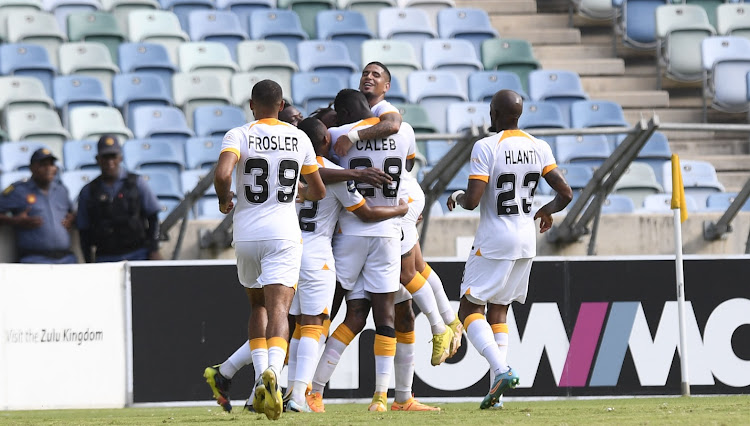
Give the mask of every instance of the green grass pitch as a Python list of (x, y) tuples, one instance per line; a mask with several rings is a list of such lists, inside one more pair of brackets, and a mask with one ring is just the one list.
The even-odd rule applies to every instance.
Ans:
[[(434, 404), (442, 407), (443, 411), (438, 413), (410, 413), (398, 412), (368, 413), (364, 404), (328, 404), (326, 413), (316, 414), (283, 413), (276, 425), (345, 425), (368, 424), (409, 425), (469, 425), (523, 424), (576, 425), (587, 424), (642, 425), (733, 425), (750, 424), (750, 395), (735, 396), (696, 397), (688, 398), (647, 398), (539, 401), (507, 401), (504, 410), (478, 410), (478, 403), (450, 403)], [(0, 411), (0, 425), (167, 425), (171, 424), (230, 425), (269, 422), (264, 415), (243, 413), (237, 408), (233, 414), (223, 413), (218, 405), (201, 407), (157, 408), (137, 408), (90, 410)]]

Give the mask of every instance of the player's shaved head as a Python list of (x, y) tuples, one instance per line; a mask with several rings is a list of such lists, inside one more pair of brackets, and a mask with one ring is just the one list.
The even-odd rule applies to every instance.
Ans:
[(302, 120), (297, 127), (304, 132), (309, 137), (316, 152), (320, 155), (322, 154), (320, 150), (327, 145), (329, 132), (326, 127), (318, 118), (309, 117)]
[(283, 104), (283, 97), (282, 90), (279, 84), (274, 81), (266, 79), (259, 82), (254, 85), (251, 92), (250, 106), (254, 113), (256, 119), (273, 117), (278, 118), (278, 113), (281, 109)]
[(347, 124), (367, 118), (372, 117), (372, 113), (365, 95), (360, 91), (353, 89), (342, 89), (337, 95), (334, 101), (334, 108), (336, 111), (339, 125)]
[(500, 90), (493, 95), (490, 106), (490, 113), (492, 125), (491, 131), (498, 131), (510, 129), (517, 129), (517, 123), (523, 111), (523, 99), (519, 94), (511, 90)]

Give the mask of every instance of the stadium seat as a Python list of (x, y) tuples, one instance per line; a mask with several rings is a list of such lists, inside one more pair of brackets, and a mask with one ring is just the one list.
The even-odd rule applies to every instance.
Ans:
[(430, 117), (432, 122), (436, 124), (439, 132), (446, 132), (446, 113), (448, 103), (453, 102), (468, 101), (468, 97), (462, 88), (458, 79), (454, 73), (447, 71), (413, 71), (408, 78), (409, 96), (412, 103), (419, 103), (427, 112)]
[(188, 19), (189, 23), (189, 34), (192, 41), (201, 41), (218, 42), (224, 44), (228, 49), (234, 62), (236, 59), (237, 45), (248, 38), (246, 29), (241, 24), (239, 17), (234, 13), (230, 11), (196, 10), (191, 12)]
[(290, 9), (298, 14), (303, 29), (311, 40), (317, 36), (316, 26), (316, 15), (321, 12), (336, 9), (336, 0), (278, 0), (278, 9)]
[(128, 170), (135, 171), (142, 171), (156, 169), (162, 170), (166, 169), (170, 169), (180, 174), (185, 168), (185, 163), (184, 143), (182, 140), (166, 139), (132, 139), (127, 141), (123, 145), (123, 156), (125, 164)]
[(220, 42), (187, 42), (180, 45), (178, 49), (179, 62), (180, 68), (183, 73), (191, 73), (195, 75), (212, 75), (219, 78), (225, 87), (227, 92), (229, 92), (231, 76), (240, 69), (233, 60), (228, 48)]
[(514, 73), (519, 76), (523, 88), (528, 92), (529, 87), (528, 78), (529, 74), (533, 71), (542, 68), (539, 62), (534, 56), (531, 44), (529, 41), (521, 39), (500, 39), (494, 38), (483, 41), (481, 49), (481, 57), (485, 70), (490, 70), (509, 71)]
[[(705, 161), (691, 160), (681, 160), (681, 169), (684, 188), (687, 195), (691, 195), (699, 206), (705, 206), (707, 197), (712, 193), (717, 192), (724, 192), (724, 187), (719, 181), (714, 166), (710, 163)], [(670, 162), (664, 162), (662, 172), (665, 192), (672, 192), (672, 171)]]
[[(565, 164), (558, 167), (560, 171), (565, 177), (575, 196), (586, 186), (593, 176), (593, 169), (589, 166), (578, 164)], [(538, 189), (535, 194), (546, 194), (544, 195), (554, 194), (554, 192), (545, 179), (540, 179)]]
[(632, 199), (628, 196), (617, 194), (609, 194), (602, 203), (601, 208), (601, 214), (629, 214), (635, 212), (635, 205)]
[(429, 16), (424, 10), (417, 8), (383, 8), (378, 13), (378, 35), (380, 39), (386, 39), (402, 41), (411, 44), (415, 53), (417, 62), (422, 63), (422, 46), (426, 40), (433, 39), (438, 37), (434, 27), (434, 21), (430, 22)]
[(377, 61), (382, 63), (388, 67), (392, 77), (396, 77), (402, 85), (402, 89), (408, 92), (408, 75), (413, 71), (421, 69), (421, 65), (411, 44), (403, 41), (393, 40), (381, 40), (368, 40), (362, 43), (362, 67), (366, 66), (369, 62)]
[(79, 41), (103, 43), (109, 50), (112, 58), (116, 63), (118, 59), (118, 46), (126, 40), (125, 35), (119, 28), (114, 15), (106, 12), (77, 12), (68, 15), (68, 39), (72, 42)]
[(209, 74), (183, 73), (178, 73), (173, 76), (173, 91), (175, 104), (183, 110), (189, 126), (192, 127), (192, 119), (195, 108), (205, 105), (231, 105), (231, 98), (228, 87), (221, 81), (219, 77)]
[(16, 182), (20, 181), (24, 181), (31, 178), (31, 170), (18, 170), (20, 171), (10, 172), (0, 174), (0, 186), (4, 189), (10, 185)]
[(656, 46), (656, 30), (654, 17), (657, 7), (668, 4), (671, 0), (613, 0), (612, 4), (619, 9), (614, 22), (614, 28), (615, 38), (618, 33), (621, 37), (623, 45), (631, 48), (643, 50), (653, 50)]
[(54, 102), (47, 94), (41, 81), (33, 77), (21, 76), (2, 76), (0, 79), (0, 108), (6, 115), (11, 111), (18, 108), (27, 110), (40, 109), (54, 109)]
[(597, 20), (607, 20), (612, 19), (615, 15), (616, 10), (614, 8), (612, 0), (573, 0), (573, 5), (577, 13), (590, 19)]
[(552, 102), (558, 105), (563, 117), (567, 124), (570, 124), (570, 105), (575, 102), (581, 100), (587, 100), (588, 96), (583, 89), (580, 78), (577, 73), (571, 71), (561, 70), (536, 70), (529, 73), (529, 94), (532, 100)]
[(278, 75), (272, 71), (253, 71), (244, 73), (237, 73), (232, 76), (231, 85), (231, 95), (233, 104), (242, 108), (248, 122), (253, 120), (253, 114), (250, 109), (249, 102), (253, 86), (261, 80), (268, 79), (276, 81), (281, 87), (285, 99), (291, 100), (292, 93), (291, 90), (291, 76), (287, 79), (278, 78)]
[(241, 108), (233, 106), (203, 106), (197, 108), (194, 112), (194, 123), (195, 134), (200, 137), (223, 137), (225, 133), (234, 128), (244, 125), (246, 122), (245, 114)]
[(67, 19), (68, 15), (78, 12), (96, 11), (101, 9), (101, 3), (97, 0), (43, 0), (44, 8), (45, 10), (54, 14), (58, 22), (58, 26), (64, 34), (67, 34)]
[(153, 167), (148, 169), (138, 170), (137, 174), (141, 175), (157, 198), (161, 201), (165, 199), (176, 201), (180, 201), (183, 197), (179, 173), (168, 167), (164, 168)]
[(750, 69), (750, 39), (732, 36), (710, 37), (704, 39), (701, 44), (703, 75), (702, 83), (703, 87), (702, 97), (703, 107), (703, 121), (707, 122), (707, 103), (710, 98), (712, 108), (722, 111), (731, 112), (743, 112), (748, 110), (746, 77)]
[[(267, 72), (272, 73), (277, 77), (273, 78), (284, 88), (291, 88), (291, 79), (294, 72), (298, 71), (297, 63), (292, 62), (288, 49), (285, 44), (279, 41), (267, 40), (254, 40), (242, 42), (238, 46), (238, 57), (240, 70), (244, 72), (250, 71), (255, 72)], [(290, 98), (289, 92), (284, 91), (285, 98)]]
[(252, 40), (270, 40), (282, 42), (286, 46), (291, 59), (295, 63), (297, 59), (296, 55), (297, 53), (296, 45), (301, 41), (308, 39), (308, 36), (302, 27), (299, 17), (296, 12), (290, 10), (270, 9), (253, 11), (250, 16), (250, 35)]
[(461, 84), (464, 91), (468, 93), (468, 79), (469, 75), (475, 72), (484, 70), (482, 64), (479, 60), (472, 47), (469, 41), (465, 40), (445, 39), (426, 40), (423, 45), (423, 70), (435, 70), (450, 71), (456, 74)]
[(126, 124), (130, 126), (133, 119), (133, 112), (137, 107), (144, 106), (169, 106), (173, 104), (170, 94), (160, 77), (146, 72), (138, 73), (120, 74), (115, 77), (113, 83), (113, 95), (114, 105), (122, 111)]
[[(642, 211), (646, 213), (672, 213), (671, 205), (672, 193), (664, 193), (662, 194), (653, 194), (646, 196), (643, 200), (643, 207)], [(685, 199), (688, 212), (694, 212), (699, 210), (697, 201), (691, 195), (686, 195)]]
[(431, 23), (436, 23), (440, 12), (448, 8), (455, 8), (456, 5), (454, 0), (401, 0), (401, 4), (406, 8), (418, 8), (426, 12)]
[(187, 29), (189, 26), (188, 18), (191, 12), (198, 10), (212, 10), (216, 7), (214, 1), (210, 0), (159, 0), (163, 9), (171, 11), (178, 17), (180, 24), (183, 29)]
[(167, 51), (163, 46), (153, 43), (124, 43), (119, 46), (119, 62), (121, 73), (139, 73), (143, 72), (155, 75), (159, 77), (171, 95), (172, 75), (178, 70), (170, 59)]
[[(393, 76), (391, 76), (390, 86), (389, 90), (385, 93), (386, 100), (392, 103), (408, 103), (408, 95), (404, 93), (399, 82), (397, 78)], [(358, 72), (356, 73), (352, 73), (349, 77), (349, 88), (358, 89), (362, 75), (362, 74)]]
[(717, 22), (716, 27), (718, 34), (723, 35), (742, 36), (740, 37), (750, 38), (750, 11), (744, 3), (728, 3), (720, 5), (717, 9)]
[(114, 75), (120, 71), (117, 65), (113, 62), (108, 49), (102, 44), (95, 42), (78, 42), (62, 44), (60, 48), (60, 70), (63, 75), (76, 74), (81, 74), (99, 79), (106, 95), (110, 100), (112, 97), (112, 82)]
[(657, 80), (658, 88), (661, 88), (662, 73), (671, 79), (684, 82), (696, 82), (701, 80), (702, 72), (700, 51), (702, 40), (715, 34), (715, 30), (710, 24), (704, 9), (696, 5), (681, 4), (677, 5), (663, 5), (656, 8), (657, 62)]
[(292, 86), (293, 100), (295, 104), (302, 106), (305, 110), (312, 111), (320, 107), (327, 107), (329, 103), (333, 101), (337, 93), (342, 89), (346, 88), (346, 84), (335, 74), (322, 72), (298, 72), (292, 78)]
[(373, 34), (368, 28), (365, 16), (356, 11), (350, 10), (330, 10), (319, 12), (316, 17), (317, 39), (324, 40), (338, 41), (345, 44), (349, 52), (349, 56), (354, 63), (359, 67), (362, 63), (361, 51), (363, 42), (374, 38)]
[(68, 76), (59, 76), (54, 79), (53, 86), (53, 95), (57, 108), (61, 111), (62, 121), (65, 126), (69, 128), (69, 115), (72, 110), (78, 107), (87, 106), (111, 106), (111, 102), (107, 97), (98, 79), (83, 75), (70, 75)]
[(299, 67), (302, 72), (323, 72), (335, 74), (343, 81), (348, 81), (350, 74), (359, 72), (359, 67), (350, 59), (347, 47), (343, 42), (314, 40), (310, 41), (302, 41), (297, 46), (297, 54)]
[(0, 44), (0, 74), (6, 75), (35, 77), (41, 81), (48, 95), (53, 94), (52, 85), (53, 79), (57, 72), (56, 67), (51, 63), (47, 52), (43, 47), (33, 44), (24, 43), (22, 44)]
[(6, 24), (7, 30), (7, 40), (11, 43), (31, 43), (43, 46), (46, 50), (52, 64), (56, 66), (59, 64), (58, 55), (59, 46), (63, 44), (67, 38), (65, 34), (60, 30), (57, 20), (53, 15), (47, 12), (29, 10), (25, 12), (16, 12), (8, 15)]
[(524, 102), (523, 108), (523, 112), (518, 122), (519, 128), (523, 129), (546, 128), (566, 128), (568, 127), (559, 108), (556, 104), (549, 102)]
[(403, 120), (411, 125), (416, 133), (437, 133), (437, 129), (428, 115), (426, 110), (420, 104), (409, 104), (405, 103), (403, 104), (393, 104), (394, 107), (398, 108)]
[[(204, 196), (196, 200), (196, 204), (192, 206), (194, 216), (198, 216), (198, 212), (205, 210), (204, 215), (196, 217), (200, 219), (216, 219), (219, 215), (224, 216), (219, 210), (217, 202), (216, 193), (213, 185), (210, 185), (204, 192)], [(190, 193), (196, 186), (207, 174), (207, 170), (202, 170), (185, 170), (180, 174), (181, 186), (185, 194)], [(214, 215), (211, 209), (217, 213)], [(234, 179), (232, 185), (234, 188)]]
[(77, 206), (77, 201), (82, 188), (102, 174), (98, 168), (97, 169), (87, 170), (67, 170), (60, 173), (60, 178), (62, 183), (68, 191), (70, 202)]
[(241, 26), (245, 34), (249, 34), (249, 18), (252, 12), (256, 10), (261, 10), (275, 8), (276, 6), (276, 0), (217, 0), (216, 5), (217, 9), (230, 11), (238, 16)]
[(670, 160), (672, 153), (666, 136), (661, 132), (655, 131), (642, 148), (635, 160), (637, 162), (647, 164), (652, 168), (660, 185), (663, 185), (662, 167), (664, 162)]
[[(622, 108), (618, 103), (610, 101), (594, 100), (588, 101), (578, 101), (571, 104), (571, 128), (611, 127), (630, 127), (630, 125), (625, 119)], [(611, 147), (614, 147), (618, 137), (615, 133), (606, 135)]]
[(479, 102), (460, 102), (449, 104), (446, 117), (447, 123), (447, 133), (461, 133), (473, 126), (481, 130), (485, 130), (490, 126), (489, 103)]
[(41, 148), (49, 148), (42, 143), (31, 141), (23, 141), (19, 142), (10, 142), (0, 143), (0, 173), (11, 172), (21, 170), (28, 170), (30, 165), (31, 155), (37, 150)]
[(6, 26), (7, 18), (10, 14), (42, 11), (42, 0), (6, 0), (1, 2), (0, 3), (0, 41), (7, 41), (7, 28)]
[(185, 144), (186, 166), (189, 169), (210, 169), (218, 159), (221, 151), (222, 137), (195, 137), (187, 139)]
[[(716, 28), (717, 26), (717, 10), (720, 5), (724, 3), (732, 3), (739, 2), (745, 0), (680, 0), (679, 3), (685, 3), (699, 6), (705, 10), (709, 20), (710, 25)], [(673, 3), (678, 3), (678, 1), (673, 1)]]
[(132, 126), (135, 137), (139, 139), (160, 138), (184, 140), (193, 136), (194, 133), (187, 123), (184, 113), (179, 108), (168, 106), (157, 107), (153, 106), (142, 106), (134, 109)]
[(169, 54), (170, 62), (174, 64), (178, 63), (177, 52), (177, 48), (182, 42), (189, 41), (188, 35), (182, 29), (178, 17), (172, 12), (165, 10), (134, 10), (128, 16), (128, 24), (129, 38), (131, 42), (147, 42), (161, 44)]
[(58, 115), (54, 110), (36, 109), (30, 110), (20, 109), (16, 109), (7, 113), (8, 132), (9, 138), (14, 141), (29, 140), (37, 141), (47, 145), (57, 158), (63, 158), (62, 146), (64, 141), (70, 138), (70, 133), (63, 127)]
[(128, 15), (131, 11), (140, 10), (157, 10), (162, 8), (157, 0), (100, 0), (102, 5), (102, 10), (112, 13), (116, 20), (120, 30), (123, 34), (127, 34), (128, 30)]
[(113, 107), (91, 106), (82, 106), (70, 111), (70, 124), (69, 129), (74, 139), (96, 139), (105, 134), (112, 134), (117, 135), (121, 143), (126, 139), (132, 138), (133, 134), (130, 129), (126, 127), (120, 111)]
[(612, 154), (612, 150), (608, 141), (604, 135), (560, 135), (555, 137), (555, 158), (558, 164), (571, 163), (587, 165), (593, 167), (598, 167)]
[(378, 30), (378, 13), (380, 9), (390, 7), (398, 7), (398, 0), (338, 0), (338, 9), (345, 9), (355, 11), (362, 14), (365, 18), (367, 24), (367, 28), (374, 34), (377, 34)]
[(490, 102), (492, 97), (497, 91), (505, 89), (512, 90), (521, 95), (524, 100), (528, 100), (528, 96), (525, 91), (517, 74), (507, 71), (476, 71), (468, 75), (468, 92), (470, 100), (476, 102)]
[(644, 163), (633, 162), (615, 184), (613, 191), (614, 193), (627, 196), (631, 198), (636, 206), (642, 205), (645, 198), (649, 195), (663, 192), (663, 187), (659, 184), (652, 168)]
[(489, 16), (485, 10), (476, 8), (447, 8), (440, 11), (437, 16), (438, 31), (441, 39), (451, 38), (462, 39), (470, 42), (477, 57), (481, 54), (481, 49), (482, 43), (486, 40), (499, 37), (499, 35), (492, 25)]
[(65, 170), (93, 170), (100, 171), (96, 158), (97, 152), (97, 142), (89, 140), (68, 140), (63, 144), (64, 162)]
[[(706, 209), (712, 211), (719, 211), (723, 212), (727, 210), (730, 205), (734, 202), (738, 194), (735, 192), (723, 192), (721, 193), (717, 193), (709, 194), (706, 201)], [(750, 212), (750, 198), (741, 206), (740, 211), (746, 212)]]

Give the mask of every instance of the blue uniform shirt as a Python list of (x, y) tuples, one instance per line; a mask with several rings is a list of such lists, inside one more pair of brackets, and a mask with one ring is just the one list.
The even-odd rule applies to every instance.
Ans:
[(34, 229), (15, 228), (16, 247), (20, 254), (71, 250), (71, 240), (68, 230), (62, 225), (62, 221), (68, 213), (73, 211), (73, 207), (69, 199), (67, 188), (56, 180), (51, 183), (46, 195), (30, 177), (28, 180), (16, 182), (5, 189), (0, 197), (0, 214), (5, 214), (9, 212), (16, 215), (30, 208), (28, 215), (42, 217), (42, 225)]

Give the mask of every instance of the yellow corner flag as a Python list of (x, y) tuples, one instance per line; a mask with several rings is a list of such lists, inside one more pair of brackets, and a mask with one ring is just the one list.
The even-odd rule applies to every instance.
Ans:
[(671, 209), (680, 209), (680, 218), (682, 224), (688, 217), (688, 215), (685, 197), (684, 187), (682, 178), (680, 162), (677, 154), (672, 154), (671, 160), (672, 172), (672, 190)]

